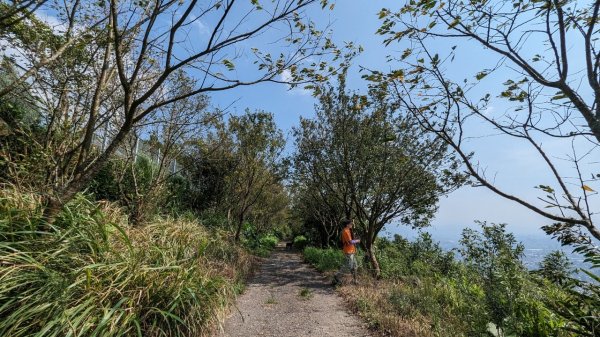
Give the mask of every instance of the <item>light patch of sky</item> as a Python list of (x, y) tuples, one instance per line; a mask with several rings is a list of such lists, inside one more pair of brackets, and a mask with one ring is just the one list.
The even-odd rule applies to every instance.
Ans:
[(197, 30), (197, 32), (201, 35), (205, 35), (209, 33), (209, 30), (207, 26), (202, 20), (201, 18), (197, 17), (193, 20), (192, 26), (193, 25)]
[(0, 55), (15, 59), (18, 63), (18, 58), (22, 52), (15, 48), (11, 45), (11, 44), (4, 40), (0, 40)]
[[(313, 7), (308, 13), (312, 20), (322, 25), (330, 23), (334, 42), (340, 44), (346, 41), (352, 41), (364, 47), (365, 51), (355, 59), (347, 81), (349, 89), (365, 90), (366, 86), (359, 71), (359, 66), (386, 71), (398, 66), (386, 62), (386, 55), (397, 55), (409, 46), (403, 43), (393, 43), (386, 49), (383, 45), (383, 38), (375, 34), (381, 23), (376, 16), (382, 7), (399, 8), (398, 2), (392, 1), (362, 2), (350, 1), (337, 1), (334, 11), (322, 11)], [(522, 140), (508, 140), (495, 134), (492, 129), (473, 124), (469, 130), (475, 137), (468, 143), (477, 154), (477, 158), (487, 170), (488, 176), (494, 177), (503, 189), (539, 204), (536, 198), (545, 195), (533, 186), (556, 183), (542, 160)], [(544, 235), (539, 228), (552, 222), (519, 205), (505, 199), (484, 188), (463, 187), (441, 200), (432, 229), (440, 231), (454, 231), (480, 220), (509, 224), (509, 229), (517, 232)], [(290, 136), (291, 129), (297, 124), (300, 117), (313, 117), (315, 99), (299, 89), (291, 90), (285, 85), (269, 83), (211, 94), (214, 106), (225, 107), (235, 103), (229, 112), (233, 114), (242, 114), (246, 108), (264, 110), (274, 113), (276, 123), (288, 136), (287, 153), (293, 152), (293, 140)], [(447, 65), (447, 75), (458, 81), (464, 78), (472, 79), (479, 70), (496, 66), (497, 60), (490, 52), (463, 40), (436, 40), (435, 44), (441, 55), (445, 55), (458, 43), (456, 59)], [(489, 91), (494, 97), (485, 114), (496, 115), (505, 113), (513, 103), (497, 98), (501, 84), (508, 79), (519, 78), (512, 72), (504, 71), (487, 76), (478, 88), (471, 93), (475, 98)], [(570, 143), (555, 139), (543, 141), (544, 148), (551, 150), (553, 158), (561, 158), (570, 152)], [(546, 47), (532, 42), (524, 47), (527, 53)], [(559, 161), (560, 168), (568, 167), (570, 163)], [(252, 66), (248, 60), (243, 66)], [(267, 34), (263, 39), (274, 36)], [(575, 62), (575, 68), (582, 68)]]
[(47, 24), (54, 32), (58, 33), (62, 33), (66, 32), (67, 28), (67, 24), (63, 21), (59, 20), (55, 15), (49, 12), (45, 11), (37, 11), (36, 14), (37, 18)]
[[(292, 95), (311, 96), (312, 92), (310, 90), (306, 89), (302, 86), (297, 87), (293, 87), (290, 85), (288, 85), (288, 92), (291, 96)], [(280, 76), (280, 80), (284, 82), (292, 82), (292, 75), (290, 70), (287, 69), (282, 72)]]

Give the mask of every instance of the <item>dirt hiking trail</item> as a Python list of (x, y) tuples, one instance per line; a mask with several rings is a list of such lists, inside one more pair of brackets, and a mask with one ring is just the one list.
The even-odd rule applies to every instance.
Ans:
[(216, 335), (220, 337), (252, 337), (256, 336), (277, 337), (366, 337), (371, 335), (361, 320), (347, 311), (341, 298), (336, 294), (326, 278), (304, 263), (299, 254), (286, 251), (281, 247), (277, 247), (273, 254), (263, 262), (249, 283), (244, 293), (238, 299), (236, 307), (232, 308), (230, 315), (226, 320), (222, 330)]

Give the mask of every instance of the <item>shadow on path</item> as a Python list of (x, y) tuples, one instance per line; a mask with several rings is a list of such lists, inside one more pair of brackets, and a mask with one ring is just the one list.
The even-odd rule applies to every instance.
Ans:
[(249, 285), (263, 285), (280, 286), (291, 285), (309, 288), (333, 294), (334, 293), (326, 277), (316, 272), (309, 266), (303, 263), (301, 256), (297, 253), (284, 250), (278, 246), (274, 251), (270, 258), (265, 261), (261, 266), (259, 271), (252, 280), (250, 280)]
[(347, 312), (342, 300), (329, 285), (329, 280), (304, 263), (298, 253), (287, 251), (278, 246), (271, 256), (265, 260), (249, 283), (245, 293), (238, 298), (237, 309), (233, 308), (231, 313), (218, 336), (239, 337), (267, 336), (272, 337), (296, 337), (315, 336), (319, 337), (348, 336), (370, 336), (365, 324), (356, 317)]

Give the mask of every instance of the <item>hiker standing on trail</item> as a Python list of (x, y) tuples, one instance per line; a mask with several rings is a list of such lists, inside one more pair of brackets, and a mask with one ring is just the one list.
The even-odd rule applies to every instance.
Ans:
[(357, 283), (356, 276), (357, 268), (357, 264), (355, 256), (356, 252), (356, 244), (360, 243), (360, 240), (353, 239), (351, 230), (354, 224), (352, 219), (347, 219), (343, 221), (344, 228), (341, 235), (341, 241), (343, 245), (343, 251), (345, 255), (345, 262), (334, 276), (333, 284), (340, 284), (342, 274), (346, 273), (349, 271), (352, 273), (354, 285)]

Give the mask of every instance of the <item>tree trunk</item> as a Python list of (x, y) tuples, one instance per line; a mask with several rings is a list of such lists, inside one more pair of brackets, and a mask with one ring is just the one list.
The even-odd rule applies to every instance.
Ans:
[(235, 236), (235, 242), (239, 242), (240, 240), (241, 231), (243, 226), (244, 218), (243, 214), (240, 214), (239, 218), (238, 216), (238, 222), (236, 231)]
[[(134, 200), (132, 204), (132, 208), (130, 209), (129, 218), (131, 224), (135, 227), (137, 227), (141, 225), (145, 219), (145, 213), (146, 215), (145, 208), (145, 203), (141, 200)], [(144, 197), (139, 197), (139, 199), (143, 198)]]
[(130, 122), (123, 126), (119, 133), (115, 137), (106, 150), (96, 160), (91, 163), (87, 163), (78, 167), (74, 179), (67, 184), (64, 188), (55, 190), (53, 194), (49, 195), (46, 199), (43, 215), (45, 222), (52, 224), (57, 216), (65, 205), (79, 192), (89, 183), (90, 183), (103, 166), (107, 163), (110, 157), (121, 143), (133, 125)]
[(329, 246), (329, 238), (326, 229), (324, 228), (325, 224), (321, 222), (321, 226), (318, 227), (319, 234), (321, 243), (321, 247), (325, 249), (326, 248)]
[[(64, 205), (60, 200), (52, 196), (46, 196), (44, 202), (44, 208), (42, 218), (43, 218), (42, 227), (46, 227), (48, 225), (52, 225), (58, 215), (61, 211)], [(40, 228), (41, 230), (46, 229), (44, 228)]]
[(366, 246), (366, 251), (369, 261), (370, 264), (372, 268), (372, 273), (375, 278), (378, 279), (380, 278), (381, 274), (380, 266), (378, 262), (375, 254), (373, 244), (369, 242)]

